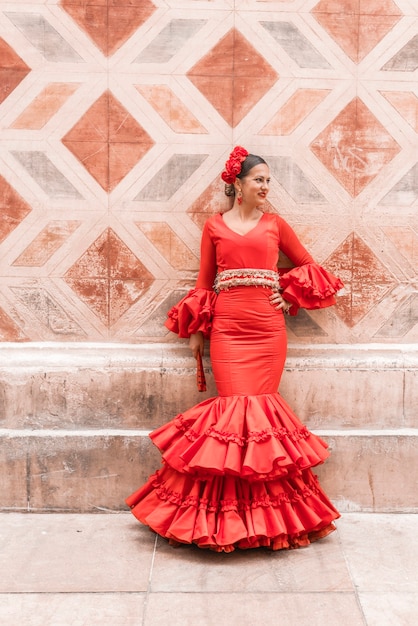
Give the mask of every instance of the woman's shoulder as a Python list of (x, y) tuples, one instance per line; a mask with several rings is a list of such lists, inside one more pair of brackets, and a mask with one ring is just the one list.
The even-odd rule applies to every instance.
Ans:
[(221, 223), (222, 223), (222, 212), (217, 212), (215, 213), (210, 215), (206, 220), (204, 224), (204, 228), (209, 230), (212, 229)]
[(286, 224), (285, 220), (277, 213), (273, 212), (265, 212), (263, 217), (273, 225), (280, 228), (281, 225)]
[(280, 228), (284, 227), (285, 228), (291, 227), (288, 221), (283, 217), (279, 214), (275, 212), (270, 212), (266, 214), (269, 215), (271, 220)]

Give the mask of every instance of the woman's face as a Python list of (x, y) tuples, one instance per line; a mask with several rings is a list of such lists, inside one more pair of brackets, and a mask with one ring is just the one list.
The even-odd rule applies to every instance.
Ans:
[(254, 206), (261, 206), (265, 204), (268, 192), (269, 192), (270, 178), (269, 167), (265, 164), (260, 164), (253, 167), (244, 178), (239, 180), (243, 201), (246, 204)]

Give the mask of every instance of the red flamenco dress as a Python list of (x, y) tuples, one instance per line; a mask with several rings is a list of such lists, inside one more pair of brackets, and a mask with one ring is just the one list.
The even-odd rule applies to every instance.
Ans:
[[(279, 281), (277, 266), (279, 249), (291, 260), (295, 267), (282, 276), (279, 284), (285, 300), (292, 303), (290, 314), (296, 314), (299, 307), (311, 309), (327, 307), (335, 303), (334, 294), (343, 286), (340, 280), (315, 263), (286, 222), (279, 215), (265, 213), (254, 228), (244, 236), (230, 229), (219, 213), (208, 219), (203, 230), (201, 246), (201, 266), (196, 286), (169, 312), (166, 326), (183, 338), (201, 330), (210, 341), (210, 354), (213, 373), (219, 395), (205, 400), (151, 433), (150, 437), (162, 454), (162, 467), (137, 491), (125, 500), (136, 518), (173, 543), (194, 543), (203, 548), (228, 552), (238, 548), (267, 547), (274, 550), (304, 546), (327, 535), (335, 529), (333, 522), (340, 515), (322, 490), (311, 468), (324, 462), (329, 454), (326, 443), (304, 426), (277, 391), (286, 358), (287, 341), (283, 312), (270, 305), (271, 287), (268, 281)], [(212, 289), (217, 277), (222, 279), (217, 290)]]

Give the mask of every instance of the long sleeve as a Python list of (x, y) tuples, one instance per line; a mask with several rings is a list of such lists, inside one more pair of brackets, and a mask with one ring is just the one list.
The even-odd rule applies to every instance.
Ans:
[(210, 234), (209, 222), (207, 221), (204, 226), (202, 234), (200, 250), (200, 267), (198, 277), (196, 283), (196, 288), (199, 289), (213, 290), (213, 286), (217, 270), (216, 257), (216, 251), (215, 246)]
[(208, 222), (206, 222), (202, 232), (200, 262), (200, 268), (195, 288), (190, 290), (186, 296), (170, 309), (165, 325), (168, 329), (177, 334), (181, 338), (187, 338), (198, 332), (202, 332), (207, 339), (210, 335), (214, 304), (216, 299), (216, 294), (213, 290), (213, 285), (216, 274), (216, 251), (209, 231)]
[(301, 243), (293, 230), (284, 220), (280, 219), (280, 248), (295, 266), (281, 275), (280, 284), (283, 290), (282, 294), (284, 299), (292, 304), (290, 311), (290, 315), (296, 315), (299, 308), (314, 309), (324, 308), (335, 304), (335, 294), (344, 286), (341, 280), (326, 270), (314, 260)]

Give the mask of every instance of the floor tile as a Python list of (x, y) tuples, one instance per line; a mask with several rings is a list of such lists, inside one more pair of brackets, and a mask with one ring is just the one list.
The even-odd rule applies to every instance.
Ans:
[(339, 523), (339, 532), (347, 561), (354, 583), (360, 592), (415, 592), (418, 588), (418, 544), (416, 539), (418, 530), (418, 516), (413, 514), (384, 514), (380, 515), (361, 513), (343, 516)]
[(346, 593), (315, 594), (267, 593), (182, 593), (162, 594), (156, 593), (149, 596), (144, 626), (212, 626), (254, 626), (259, 624), (265, 626), (322, 626), (330, 624), (346, 624), (352, 626), (364, 626), (364, 622), (354, 594)]
[(144, 602), (144, 594), (126, 594), (122, 593), (106, 594), (97, 593), (93, 594), (62, 594), (37, 593), (33, 594), (12, 594), (5, 596), (0, 595), (0, 623), (6, 626), (21, 624), (28, 626), (138, 626), (142, 625)]
[(84, 515), (62, 514), (43, 515), (29, 514), (2, 514), (0, 530), (0, 592), (66, 592), (147, 591), (155, 539), (148, 529), (140, 526), (130, 514), (110, 515)]
[(262, 549), (243, 551), (238, 550), (229, 554), (215, 553), (192, 546), (173, 548), (160, 538), (158, 539), (151, 584), (152, 591), (191, 592), (241, 592), (246, 591), (257, 592), (280, 591), (306, 592), (335, 591), (353, 591), (352, 585), (337, 533), (310, 546), (299, 550), (273, 552)]
[(397, 592), (371, 593), (360, 593), (360, 603), (364, 613), (367, 622), (367, 626), (415, 626), (418, 622), (418, 596), (416, 592), (408, 593)]

